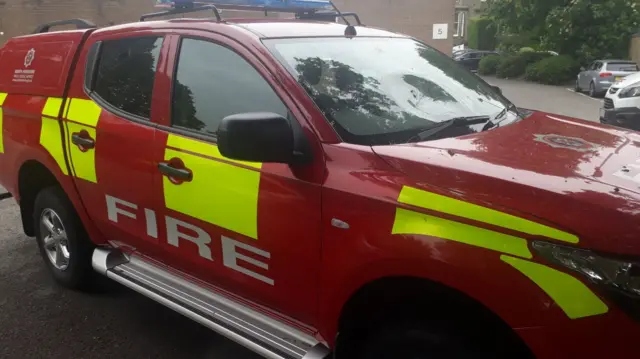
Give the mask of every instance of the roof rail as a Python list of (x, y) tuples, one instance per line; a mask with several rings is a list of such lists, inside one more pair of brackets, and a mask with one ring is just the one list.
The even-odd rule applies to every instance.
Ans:
[(55, 21), (46, 23), (38, 26), (33, 32), (33, 34), (45, 33), (50, 31), (51, 27), (57, 26), (75, 25), (77, 29), (85, 29), (98, 28), (94, 23), (87, 20), (76, 18), (78, 19), (72, 19)]
[(208, 10), (212, 10), (215, 16), (218, 21), (222, 21), (222, 18), (218, 9), (215, 5), (196, 5), (192, 3), (192, 6), (177, 6), (168, 10), (152, 13), (145, 14), (140, 17), (140, 21), (144, 21), (151, 18), (161, 17), (179, 14), (181, 14), (202, 11)]

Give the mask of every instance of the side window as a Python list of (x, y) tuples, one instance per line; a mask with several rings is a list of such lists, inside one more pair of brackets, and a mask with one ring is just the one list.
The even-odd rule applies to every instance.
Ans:
[(131, 37), (115, 40), (107, 40), (102, 43), (98, 61), (94, 92), (103, 100), (112, 106), (133, 115), (147, 119), (150, 117), (152, 94), (157, 63), (162, 45), (163, 38), (155, 36), (147, 37)]
[(181, 43), (176, 76), (173, 89), (172, 110), (172, 127), (186, 129), (214, 135), (222, 119), (229, 115), (248, 112), (270, 112), (279, 114), (286, 117), (288, 112), (285, 106), (263, 77), (245, 60), (235, 52), (223, 46), (203, 40), (184, 38)]

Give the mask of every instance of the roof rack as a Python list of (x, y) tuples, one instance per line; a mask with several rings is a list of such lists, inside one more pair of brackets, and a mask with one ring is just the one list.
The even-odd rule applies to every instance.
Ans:
[(168, 10), (142, 15), (140, 21), (156, 17), (160, 17), (206, 10), (213, 10), (215, 16), (218, 21), (223, 20), (219, 10), (261, 11), (267, 14), (268, 12), (289, 13), (295, 14), (296, 18), (301, 19), (325, 21), (334, 21), (338, 17), (342, 18), (351, 28), (346, 16), (354, 17), (358, 25), (362, 25), (359, 16), (355, 13), (341, 13), (331, 0), (210, 0), (206, 1), (184, 0), (157, 0), (156, 7), (165, 8)]
[(33, 32), (33, 34), (45, 33), (50, 31), (51, 27), (57, 26), (74, 25), (76, 26), (76, 29), (85, 29), (98, 28), (94, 23), (87, 20), (76, 18), (78, 19), (74, 19), (55, 21), (46, 23), (38, 26)]

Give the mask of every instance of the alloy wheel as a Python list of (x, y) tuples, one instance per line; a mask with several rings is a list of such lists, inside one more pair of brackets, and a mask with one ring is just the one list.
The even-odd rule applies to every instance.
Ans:
[(43, 241), (44, 248), (48, 258), (51, 263), (56, 269), (64, 271), (68, 268), (70, 257), (69, 243), (66, 231), (59, 215), (53, 210), (48, 208), (44, 210), (43, 209), (40, 220), (40, 233), (44, 236)]

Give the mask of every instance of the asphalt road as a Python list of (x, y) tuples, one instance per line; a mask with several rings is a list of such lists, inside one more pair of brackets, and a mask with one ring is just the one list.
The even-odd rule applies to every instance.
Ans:
[(0, 200), (0, 359), (58, 358), (73, 359), (130, 358), (251, 359), (256, 359), (260, 357), (170, 310), (113, 282), (104, 292), (89, 294), (70, 291), (57, 286), (46, 271), (34, 240), (22, 234), (18, 208), (13, 199)]
[(517, 80), (506, 80), (493, 77), (483, 77), (488, 83), (498, 86), (502, 89), (504, 95), (518, 106), (535, 110), (538, 110), (598, 122), (599, 120), (599, 110), (603, 103), (603, 98), (592, 98), (584, 94), (575, 93), (572, 88), (557, 86), (550, 86), (538, 84)]

